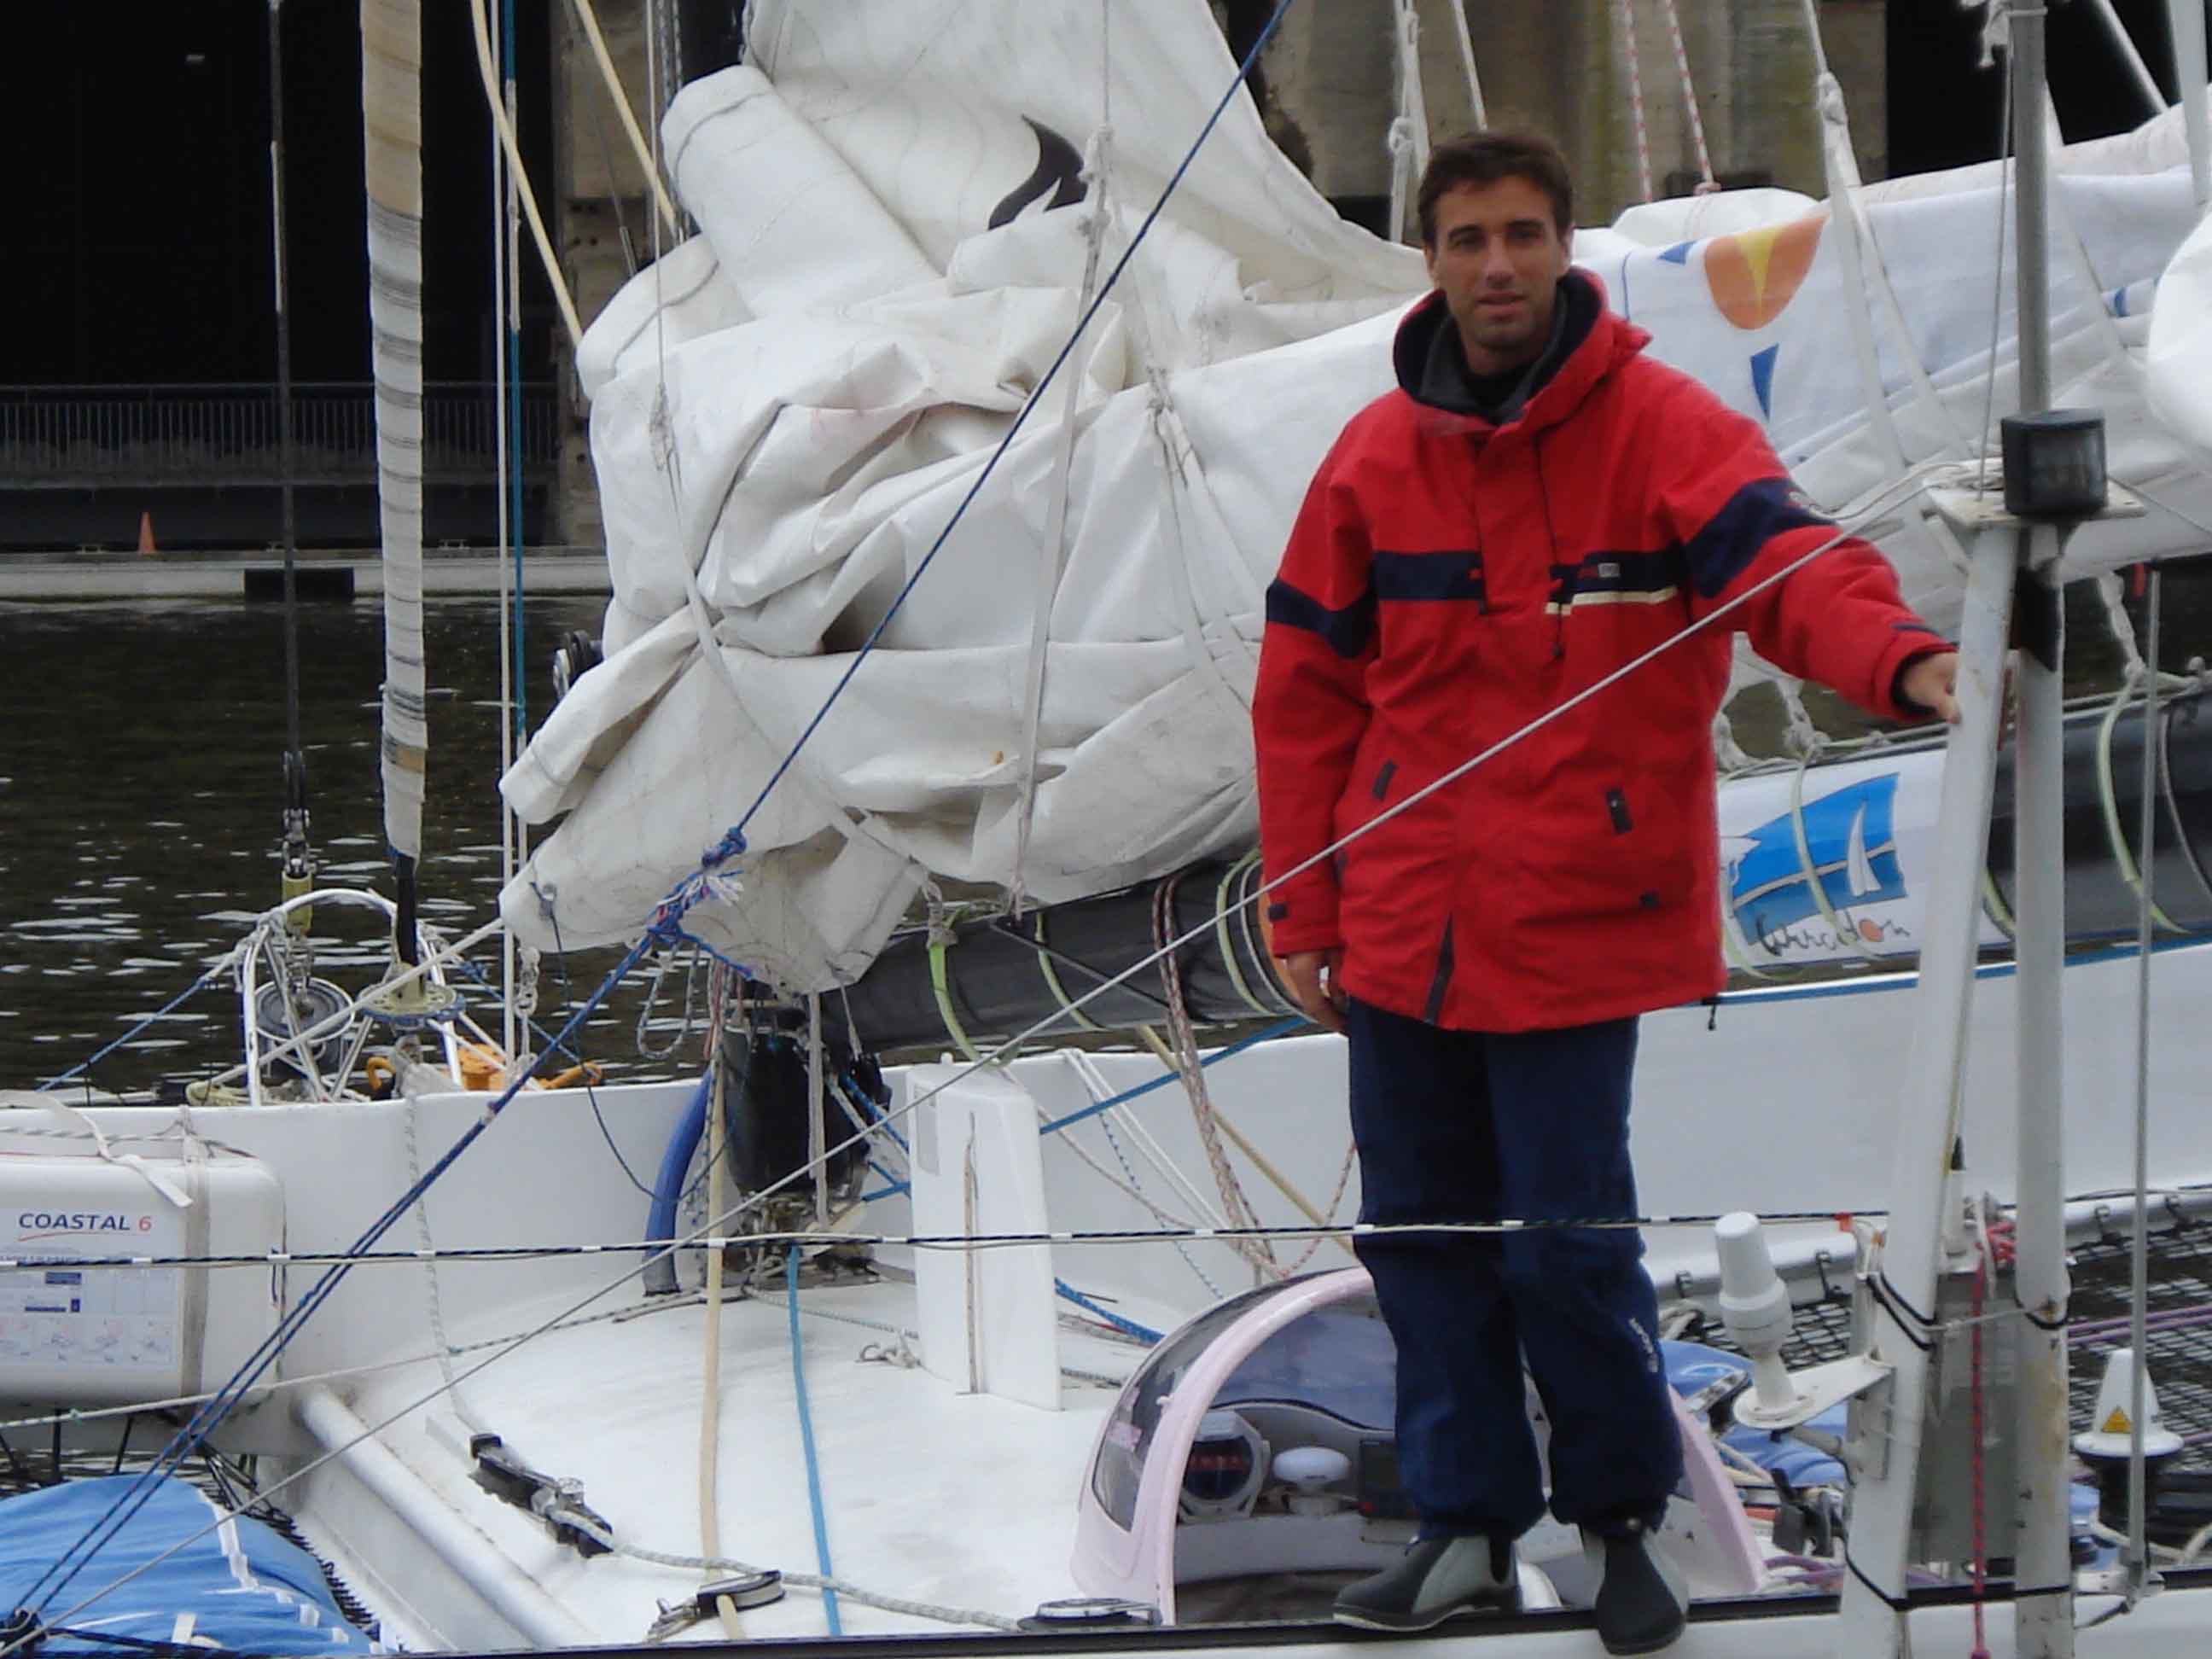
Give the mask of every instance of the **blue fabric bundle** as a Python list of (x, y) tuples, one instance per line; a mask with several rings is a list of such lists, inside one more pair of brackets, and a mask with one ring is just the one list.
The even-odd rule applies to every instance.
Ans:
[[(40, 1653), (123, 1659), (132, 1650), (124, 1643), (102, 1642), (100, 1636), (270, 1655), (372, 1654), (381, 1650), (340, 1613), (313, 1559), (259, 1521), (228, 1515), (189, 1482), (164, 1477), (125, 1526), (49, 1600), (40, 1616), (82, 1636), (57, 1632), (43, 1642)], [(137, 1483), (128, 1475), (72, 1481), (0, 1502), (0, 1613), (21, 1606), (58, 1554), (106, 1516)], [(147, 1569), (72, 1615), (65, 1612), (141, 1566)], [(146, 1565), (188, 1538), (191, 1540), (156, 1565)]]

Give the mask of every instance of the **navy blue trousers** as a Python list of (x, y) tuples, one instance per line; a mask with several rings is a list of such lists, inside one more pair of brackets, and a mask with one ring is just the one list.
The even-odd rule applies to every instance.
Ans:
[[(1551, 1510), (1559, 1520), (1604, 1529), (1631, 1518), (1656, 1520), (1682, 1476), (1681, 1448), (1657, 1340), (1656, 1298), (1634, 1230), (1539, 1228), (1503, 1234), (1362, 1237), (1355, 1243), (1397, 1348), (1396, 1437), (1401, 1474), (1426, 1534), (1480, 1532), (1518, 1535), (1547, 1508), (1543, 1473), (1525, 1410), (1523, 1356), (1550, 1423)], [(1635, 1018), (1521, 1034), (1449, 1030), (1354, 1001), (1347, 1013), (1352, 1123), (1362, 1166), (1362, 1220), (1376, 1224), (1620, 1217), (1638, 1214), (1626, 1123), (1638, 1029)]]

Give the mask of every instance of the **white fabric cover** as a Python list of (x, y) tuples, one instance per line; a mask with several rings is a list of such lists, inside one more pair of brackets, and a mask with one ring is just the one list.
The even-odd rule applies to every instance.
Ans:
[[(2212, 361), (2212, 218), (2208, 218), (2185, 240), (2161, 278), (2154, 307), (2148, 348), (2148, 404), (2154, 418), (2208, 459), (2212, 457), (2212, 379), (2206, 372)], [(2212, 546), (2212, 535), (2205, 535), (2203, 542)]]
[[(1236, 70), (1203, 0), (1115, 8), (1045, 7), (1010, 0), (759, 0), (751, 63), (687, 87), (667, 115), (663, 149), (699, 236), (634, 279), (589, 330), (581, 354), (613, 579), (602, 665), (581, 678), (502, 782), (509, 803), (533, 823), (567, 815), (503, 898), (524, 939), (571, 947), (635, 937), (654, 904), (748, 809), (963, 501), (1080, 315), (1089, 234), (1103, 234), (1103, 270), (1118, 258)], [(1346, 419), (1391, 384), (1387, 346), (1399, 315), (1427, 286), (1420, 255), (1344, 223), (1272, 144), (1240, 92), (1097, 315), (1080, 372), (1063, 545), (1048, 547), (1063, 396), (1056, 381), (837, 703), (748, 827), (739, 895), (694, 910), (691, 927), (757, 970), (805, 989), (850, 981), (872, 957), (926, 874), (1002, 885), (1013, 878), (1036, 561), (1057, 559), (1024, 886), (1041, 902), (1102, 890), (1255, 837), (1249, 702), (1267, 587), (1308, 479)], [(1780, 193), (1639, 209), (1625, 229), (1578, 232), (1575, 252), (1666, 358), (1762, 419), (1809, 494), (1841, 512), (1924, 461), (1977, 453), (1994, 298), (2002, 333), (1995, 410), (2011, 406), (2011, 279), (1996, 286), (1996, 185), (1974, 172), (1864, 191), (1859, 287), (1846, 283), (1838, 227), (1824, 218), (1744, 230)], [(2145, 406), (2142, 357), (2153, 290), (2196, 216), (2157, 122), (2142, 134), (2062, 155), (2053, 226), (2056, 401), (2106, 409), (2112, 470), (2212, 517), (2212, 481)], [(1913, 599), (1940, 627), (1955, 615), (1954, 548), (1909, 511), (1874, 526)], [(2175, 521), (2156, 514), (2077, 536), (2076, 565), (2098, 567), (2185, 544)], [(1078, 151), (1103, 161), (1084, 202), (1060, 207)]]

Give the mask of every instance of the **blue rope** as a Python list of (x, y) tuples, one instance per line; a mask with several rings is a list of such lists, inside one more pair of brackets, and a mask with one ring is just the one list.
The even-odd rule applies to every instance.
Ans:
[(88, 1073), (109, 1054), (127, 1045), (155, 1025), (158, 1021), (219, 978), (228, 963), (221, 963), (204, 973), (188, 988), (155, 1012), (147, 1016), (120, 1036), (103, 1047), (77, 1066), (37, 1085), (41, 1091), (52, 1090), (79, 1076)]
[[(825, 1579), (833, 1576), (817, 1458), (805, 1376), (799, 1318), (799, 1249), (794, 1244), (787, 1255), (787, 1303), (795, 1393), (806, 1473), (818, 1571)], [(826, 1586), (821, 1590), (830, 1636), (843, 1635), (836, 1592)]]
[(1037, 383), (952, 514), (860, 647), (823, 702), (731, 834), (740, 836), (811, 738), (972, 505), (1070, 356), (1179, 185), (1220, 118), (1242, 88), (1294, 0), (1281, 0), (1238, 66), (1237, 75), (1223, 94), (1123, 252), (1109, 272), (1066, 342)]
[(1155, 1344), (1164, 1340), (1163, 1334), (1125, 1317), (1101, 1305), (1091, 1298), (1069, 1286), (1065, 1281), (1055, 1279), (1054, 1288), (1057, 1294), (1126, 1334)]
[[(1046, 1123), (1040, 1128), (1040, 1135), (1053, 1133), (1177, 1081), (1179, 1074), (1170, 1072), (1087, 1107)], [(1284, 1019), (1201, 1058), (1200, 1067), (1206, 1067), (1284, 1034), (1308, 1023), (1302, 1015)]]

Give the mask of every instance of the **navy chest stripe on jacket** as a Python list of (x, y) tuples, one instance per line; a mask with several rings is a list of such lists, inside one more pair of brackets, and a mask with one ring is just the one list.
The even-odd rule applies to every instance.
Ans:
[(1388, 601), (1471, 601), (1480, 605), (1485, 598), (1480, 552), (1454, 550), (1420, 553), (1376, 550), (1371, 555), (1370, 581), (1376, 599)]
[(1683, 552), (1678, 546), (1655, 552), (1601, 551), (1585, 554), (1578, 564), (1556, 563), (1550, 567), (1554, 586), (1547, 612), (1559, 615), (1578, 605), (1617, 604), (1656, 604), (1676, 598), (1685, 580)]
[(1710, 599), (1719, 594), (1758, 555), (1771, 538), (1791, 530), (1811, 527), (1833, 530), (1833, 520), (1808, 508), (1795, 486), (1786, 477), (1758, 477), (1742, 486), (1683, 546), (1690, 576), (1699, 596)]

